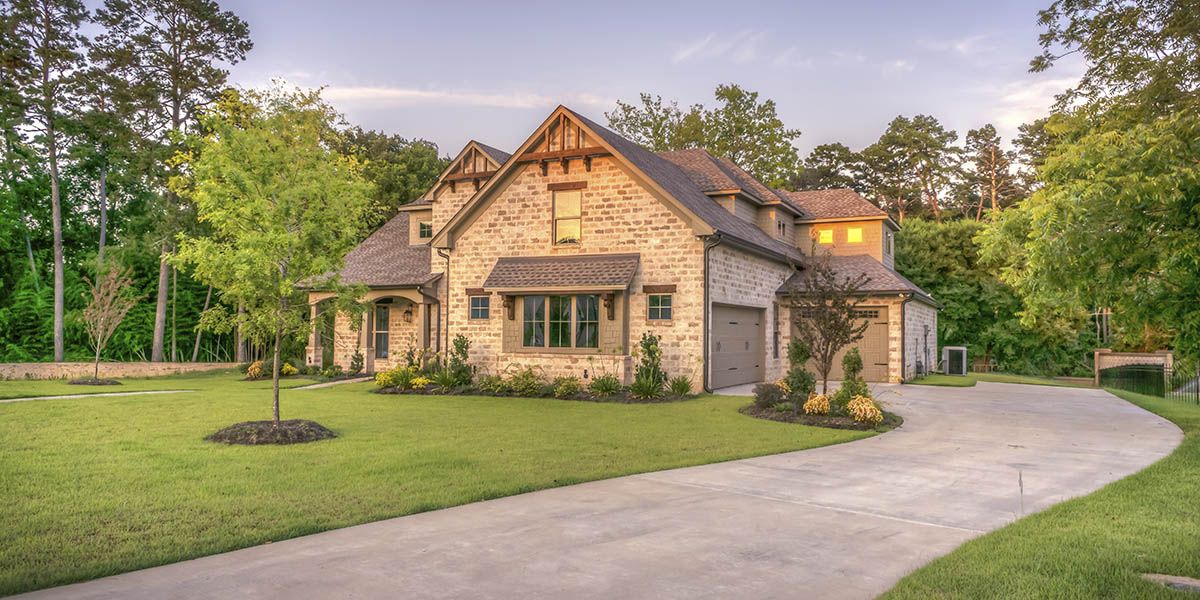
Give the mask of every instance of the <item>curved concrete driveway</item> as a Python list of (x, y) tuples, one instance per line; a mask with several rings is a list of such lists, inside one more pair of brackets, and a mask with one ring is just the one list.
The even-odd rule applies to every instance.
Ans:
[(62, 598), (729, 598), (867, 598), (886, 590), (906, 573), (975, 536), (1063, 500), (1089, 492), (1144, 467), (1170, 453), (1183, 437), (1173, 424), (1101, 391), (983, 383), (974, 388), (899, 387), (884, 398), (907, 419), (903, 427), (886, 435), (839, 446), (607, 480), (490, 501), (349, 528), (36, 593), (29, 597)]

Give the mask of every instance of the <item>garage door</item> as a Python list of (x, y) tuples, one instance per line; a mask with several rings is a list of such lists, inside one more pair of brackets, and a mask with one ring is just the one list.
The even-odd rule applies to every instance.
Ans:
[(711, 342), (712, 388), (719, 388), (762, 381), (764, 376), (764, 355), (765, 341), (763, 309), (720, 305), (714, 305)]
[[(831, 380), (839, 380), (843, 378), (842, 359), (851, 347), (858, 347), (863, 360), (863, 376), (866, 381), (875, 382), (885, 382), (888, 378), (888, 310), (886, 306), (876, 307), (859, 306), (856, 310), (868, 324), (861, 340), (844, 348), (837, 354), (829, 376)], [(819, 380), (820, 376), (814, 364), (810, 362), (808, 368)]]

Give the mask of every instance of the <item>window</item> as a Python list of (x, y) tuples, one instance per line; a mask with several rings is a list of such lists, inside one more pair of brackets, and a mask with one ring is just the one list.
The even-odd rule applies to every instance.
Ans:
[(830, 229), (818, 230), (818, 243), (824, 245), (833, 244), (833, 230)]
[(526, 347), (543, 347), (545, 343), (545, 306), (546, 298), (542, 296), (528, 296), (523, 299), (523, 340), (522, 345)]
[(862, 227), (851, 227), (847, 229), (847, 243), (862, 243), (863, 239), (863, 231)]
[(388, 358), (389, 340), (389, 315), (390, 311), (388, 305), (376, 305), (374, 312), (374, 344), (375, 350), (374, 357), (384, 359)]
[(785, 221), (781, 220), (777, 220), (777, 233), (780, 238), (787, 238), (787, 230)]
[(888, 255), (893, 254), (894, 250), (893, 239), (893, 233), (889, 230), (885, 230), (885, 250)]
[(522, 346), (527, 347), (578, 348), (599, 348), (599, 310), (600, 300), (598, 295), (580, 295), (578, 296), (527, 296), (523, 298), (523, 333)]
[(578, 190), (553, 191), (553, 215), (554, 219), (553, 230), (554, 244), (575, 244), (580, 242), (581, 236), (581, 202), (582, 192)]
[(433, 232), (431, 223), (426, 222), (422, 222), (418, 224), (418, 233), (420, 239), (427, 239), (432, 238)]
[(672, 319), (672, 295), (668, 294), (654, 294), (648, 296), (648, 320), (668, 320)]
[(470, 319), (488, 319), (490, 315), (490, 297), (486, 296), (470, 296), (469, 315)]

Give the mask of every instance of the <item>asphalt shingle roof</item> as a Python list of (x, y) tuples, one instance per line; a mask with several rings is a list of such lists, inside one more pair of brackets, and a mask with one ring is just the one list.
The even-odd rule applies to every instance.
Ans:
[(781, 193), (801, 209), (805, 219), (823, 219), (865, 217), (886, 217), (887, 213), (876, 206), (853, 190), (846, 188), (817, 190), (794, 192), (781, 191)]
[(622, 289), (628, 286), (637, 271), (640, 254), (598, 254), (592, 255), (529, 257), (503, 257), (498, 260), (484, 283), (484, 289), (536, 289), (562, 287), (581, 287), (594, 286), (607, 289), (612, 288)]
[(510, 158), (511, 154), (501, 150), (476, 141), (475, 143), (491, 158), (495, 161), (497, 165), (502, 165)]
[(428, 244), (413, 245), (409, 244), (409, 213), (402, 211), (377, 230), (346, 255), (340, 281), (347, 284), (375, 287), (401, 287), (418, 286), (430, 280), (434, 275), (430, 273), (431, 248)]
[[(890, 293), (911, 292), (923, 298), (926, 302), (937, 306), (936, 300), (929, 294), (899, 273), (887, 267), (869, 255), (856, 255), (852, 256), (828, 256), (829, 265), (839, 277), (849, 281), (865, 273), (868, 278), (860, 289), (861, 292), (876, 293)], [(793, 292), (806, 292), (806, 272), (795, 272), (777, 291), (778, 295)], [(810, 264), (815, 260), (826, 260), (807, 257), (803, 263)]]

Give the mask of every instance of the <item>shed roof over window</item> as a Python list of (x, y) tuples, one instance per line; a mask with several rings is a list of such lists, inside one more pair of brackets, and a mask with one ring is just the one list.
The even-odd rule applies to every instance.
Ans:
[(555, 257), (503, 257), (499, 259), (484, 283), (484, 288), (505, 291), (546, 291), (580, 289), (597, 290), (622, 290), (627, 288), (636, 273), (640, 258), (640, 254), (598, 254)]

